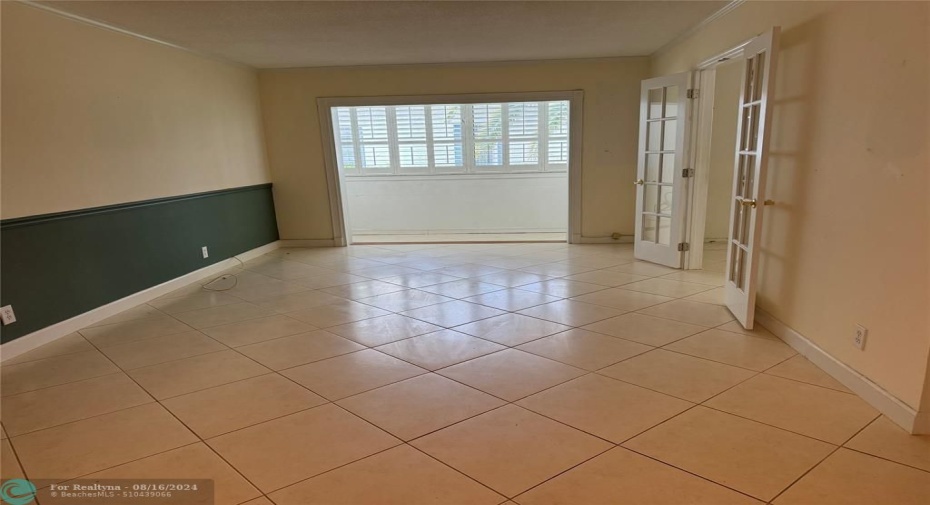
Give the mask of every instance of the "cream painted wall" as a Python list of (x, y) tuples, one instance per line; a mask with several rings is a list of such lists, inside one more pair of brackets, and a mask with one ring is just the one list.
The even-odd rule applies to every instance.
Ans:
[(739, 105), (739, 94), (742, 73), (740, 65), (730, 64), (719, 67), (715, 73), (714, 111), (713, 116), (706, 220), (705, 225), (705, 238), (710, 239), (724, 239), (728, 237), (736, 138), (737, 117)]
[[(782, 44), (775, 93), (768, 196), (778, 203), (765, 211), (758, 305), (915, 409), (919, 407), (925, 386), (930, 346), (930, 247), (930, 201), (927, 197), (930, 186), (930, 131), (928, 35), (930, 4), (923, 2), (747, 2), (687, 39), (653, 57), (652, 74), (661, 75), (683, 70), (776, 24), (782, 27)], [(860, 352), (850, 343), (855, 322), (870, 329), (866, 350)], [(930, 407), (926, 393), (923, 407)]]
[(322, 68), (264, 70), (259, 73), (269, 161), (273, 174), (279, 230), (283, 239), (324, 239), (333, 238), (316, 105), (317, 97), (412, 95), (571, 90), (584, 89), (584, 127), (582, 205), (582, 234), (589, 237), (608, 236), (612, 233), (633, 234), (634, 181), (635, 174), (640, 80), (648, 74), (649, 58), (607, 59), (481, 64)]
[(2, 6), (2, 212), (5, 219), (270, 182), (264, 151), (256, 71), (207, 59), (194, 54), (79, 22), (22, 3), (3, 1)]

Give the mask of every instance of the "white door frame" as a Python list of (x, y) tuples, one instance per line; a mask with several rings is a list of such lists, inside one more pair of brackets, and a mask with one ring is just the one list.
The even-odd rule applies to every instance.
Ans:
[(324, 163), (330, 207), (334, 246), (346, 246), (352, 242), (347, 220), (348, 211), (344, 188), (344, 179), (339, 172), (333, 133), (332, 109), (336, 107), (396, 105), (479, 103), (568, 100), (570, 109), (569, 154), (568, 177), (569, 181), (568, 210), (568, 243), (581, 243), (582, 208), (581, 204), (582, 192), (583, 90), (568, 90), (564, 91), (430, 95), (350, 97), (324, 97), (316, 99), (323, 147)]
[(690, 244), (684, 255), (683, 269), (701, 269), (703, 265), (703, 257), (710, 171), (710, 155), (711, 151), (716, 68), (743, 59), (745, 46), (754, 39), (749, 39), (723, 52), (706, 59), (695, 68), (694, 86), (698, 94), (698, 98), (693, 106), (693, 120), (691, 134), (691, 149), (689, 155), (694, 171), (694, 177), (689, 187), (687, 218), (684, 241)]

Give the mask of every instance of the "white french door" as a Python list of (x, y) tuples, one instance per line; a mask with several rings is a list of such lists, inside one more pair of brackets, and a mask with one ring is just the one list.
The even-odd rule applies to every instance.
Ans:
[(746, 329), (753, 328), (757, 280), (757, 272), (763, 210), (765, 205), (765, 190), (767, 171), (768, 143), (771, 121), (771, 101), (777, 57), (779, 29), (776, 27), (751, 41), (745, 46), (736, 146), (725, 285), (724, 286), (726, 306)]
[(634, 247), (634, 256), (639, 259), (677, 268), (682, 267), (682, 254), (686, 246), (681, 242), (684, 230), (686, 176), (683, 172), (686, 161), (685, 152), (689, 126), (689, 102), (688, 93), (692, 73), (686, 72), (642, 81), (641, 96), (640, 131), (636, 185), (636, 216)]

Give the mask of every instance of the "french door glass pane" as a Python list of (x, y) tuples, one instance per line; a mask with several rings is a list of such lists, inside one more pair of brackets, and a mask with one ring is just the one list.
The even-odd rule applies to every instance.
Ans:
[(671, 153), (667, 153), (660, 155), (662, 156), (661, 175), (661, 182), (666, 183), (671, 183), (674, 181), (675, 159), (675, 154)]
[(659, 191), (659, 186), (652, 184), (645, 184), (643, 189), (644, 191), (643, 212), (658, 213)]
[(644, 241), (653, 242), (657, 242), (657, 217), (653, 215), (643, 215), (642, 238)]
[(676, 146), (677, 120), (673, 119), (663, 121), (664, 126), (662, 145), (661, 150), (674, 151)]
[(663, 88), (657, 88), (649, 90), (647, 98), (647, 115), (648, 119), (654, 119), (664, 117), (663, 97), (664, 98)]
[(664, 111), (663, 117), (670, 118), (678, 118), (678, 113), (679, 91), (678, 86), (670, 86), (665, 88)]
[(658, 151), (662, 149), (662, 121), (656, 121), (647, 123), (647, 138), (646, 147), (647, 151)]
[(670, 245), (671, 239), (671, 218), (667, 217), (658, 217), (658, 244), (667, 246)]
[(659, 213), (665, 215), (671, 215), (672, 208), (673, 186), (659, 186), (658, 211)]
[(658, 182), (662, 160), (662, 154), (645, 154), (645, 172), (644, 182)]

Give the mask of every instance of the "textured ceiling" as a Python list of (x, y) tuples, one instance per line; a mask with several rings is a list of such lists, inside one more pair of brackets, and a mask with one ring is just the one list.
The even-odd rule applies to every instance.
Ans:
[(210, 55), (260, 68), (526, 60), (648, 55), (726, 5), (727, 1), (627, 1), (605, 2), (567, 1), (497, 1), (475, 2), (435, 1), (377, 1), (371, 2), (337, 1), (57, 1), (39, 2), (46, 6)]

